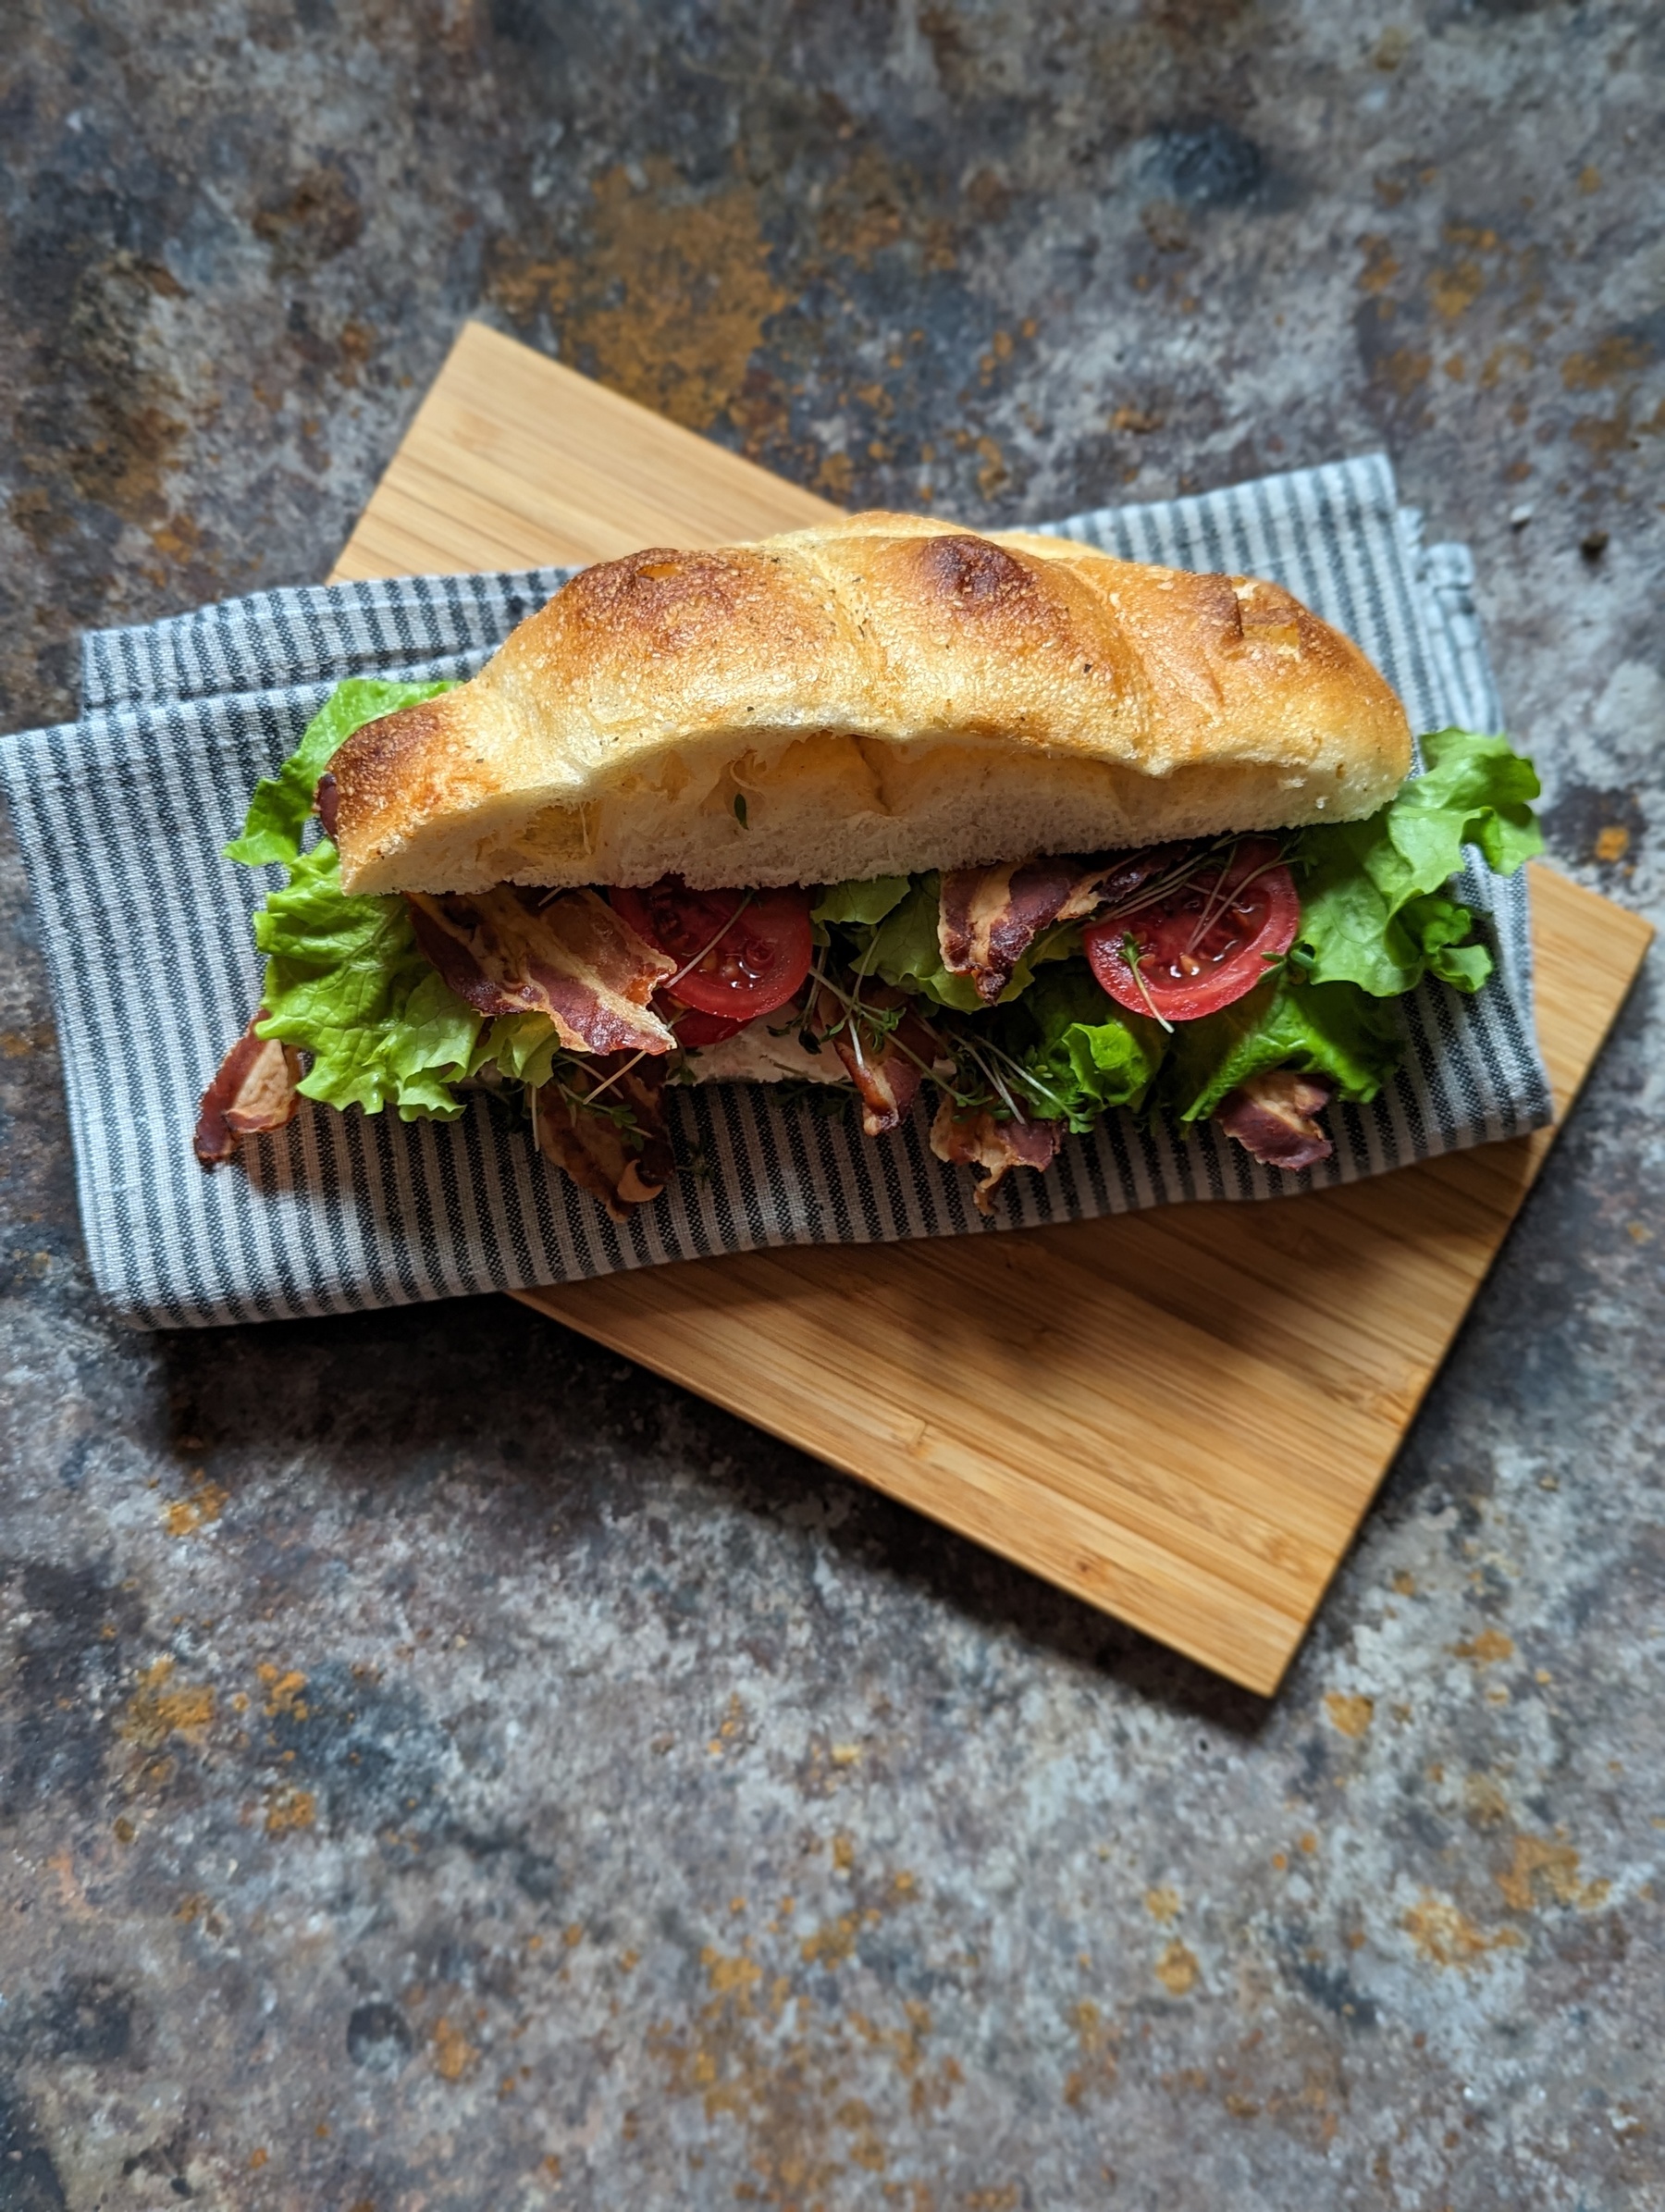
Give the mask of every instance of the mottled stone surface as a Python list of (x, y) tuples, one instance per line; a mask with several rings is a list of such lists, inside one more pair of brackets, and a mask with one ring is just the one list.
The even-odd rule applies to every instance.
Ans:
[[(18, 861), (0, 871), (5, 1672), (0, 1681), (0, 2206), (19, 2212), (196, 2202), (258, 2212), (491, 2212), (525, 2206), (1126, 2207), (1629, 2207), (1664, 2205), (1659, 1349), (1665, 1325), (1657, 980), (1639, 989), (1280, 1699), (1264, 1707), (507, 1302), (216, 1335), (138, 1338), (100, 1318), (81, 1270), (49, 1007)], [(1008, 522), (1386, 444), (1436, 534), (1472, 540), (1512, 722), (1543, 762), (1560, 863), (1635, 905), (1661, 901), (1659, 96), (1665, 18), (1638, 6), (895, 0), (480, 0), (17, 1), (0, 41), (3, 713), (13, 725), (71, 711), (76, 629), (324, 572), (463, 315), (474, 311), (832, 495)]]

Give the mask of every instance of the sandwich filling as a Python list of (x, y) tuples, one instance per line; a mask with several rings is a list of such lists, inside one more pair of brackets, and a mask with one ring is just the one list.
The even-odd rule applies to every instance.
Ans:
[(668, 1085), (715, 1081), (786, 1082), (882, 1139), (928, 1099), (933, 1152), (975, 1169), (982, 1210), (1013, 1168), (1045, 1169), (1065, 1139), (1120, 1108), (1184, 1129), (1212, 1119), (1261, 1162), (1292, 1173), (1330, 1155), (1326, 1108), (1372, 1099), (1398, 1067), (1404, 1037), (1392, 1002), (1428, 977), (1472, 994), (1494, 966), (1478, 918), (1449, 894), (1466, 846), (1504, 874), (1538, 849), (1536, 772), (1501, 737), (1446, 729), (1423, 739), (1424, 769), (1364, 822), (1154, 845), (1133, 852), (1024, 858), (986, 867), (799, 888), (693, 892), (676, 882), (548, 892), (507, 884), (466, 895), (349, 896), (340, 889), (329, 761), (355, 729), (448, 687), (355, 679), (338, 686), (278, 775), (260, 784), (228, 858), (286, 871), (254, 919), (266, 970), (261, 1007), (204, 1094), (196, 1150), (206, 1167), (228, 1158), (243, 1138), (291, 1119), (301, 1097), (410, 1118), (455, 1118), (478, 1091), (523, 1116), (538, 1148), (618, 1218), (659, 1195), (678, 1168), (666, 1109)]

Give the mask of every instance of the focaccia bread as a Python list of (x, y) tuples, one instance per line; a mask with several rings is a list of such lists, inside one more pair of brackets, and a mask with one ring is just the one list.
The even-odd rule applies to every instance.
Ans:
[(648, 550), (582, 571), (516, 630), (471, 683), (364, 727), (333, 760), (342, 884), (350, 893), (477, 891), (504, 881), (532, 885), (648, 884), (673, 873), (693, 886), (751, 887), (831, 882), (1367, 816), (1389, 799), (1412, 767), (1411, 734), (1397, 695), (1354, 645), (1273, 583), (1125, 562), (1065, 538), (1017, 531), (979, 536), (927, 518), (875, 513), (747, 545), (709, 551)]

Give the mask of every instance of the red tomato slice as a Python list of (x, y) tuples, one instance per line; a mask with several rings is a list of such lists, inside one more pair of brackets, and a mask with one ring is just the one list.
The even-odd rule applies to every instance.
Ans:
[[(1300, 926), (1300, 900), (1289, 869), (1276, 861), (1277, 846), (1268, 838), (1240, 840), (1226, 865), (1198, 875), (1164, 899), (1093, 921), (1083, 932), (1083, 946), (1097, 981), (1110, 996), (1129, 1011), (1155, 1014), (1171, 1022), (1194, 1020), (1231, 1004), (1264, 979), (1270, 962), (1289, 952)], [(1129, 939), (1138, 964), (1128, 958)]]
[(681, 973), (663, 987), (679, 1004), (739, 1026), (788, 1002), (801, 987), (813, 957), (809, 893), (796, 886), (746, 893), (737, 890), (691, 891), (675, 877), (668, 877), (646, 890), (614, 887), (609, 894), (613, 907), (633, 929), (678, 962)]

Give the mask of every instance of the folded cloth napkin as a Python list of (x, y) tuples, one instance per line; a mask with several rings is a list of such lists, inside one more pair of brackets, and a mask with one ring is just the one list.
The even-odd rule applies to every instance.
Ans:
[[(1012, 1177), (991, 1222), (973, 1208), (970, 1178), (931, 1157), (920, 1118), (878, 1143), (806, 1106), (741, 1084), (672, 1092), (685, 1173), (620, 1227), (477, 1101), (458, 1122), (408, 1124), (308, 1106), (282, 1134), (247, 1143), (234, 1166), (206, 1176), (191, 1152), (198, 1096), (261, 995), (249, 921), (267, 880), (222, 858), (257, 778), (276, 770), (335, 682), (351, 675), (450, 677), (469, 674), (571, 572), (541, 571), (269, 591), (150, 625), (87, 636), (80, 722), (0, 740), (0, 766), (41, 917), (65, 1070), (78, 1188), (92, 1276), (110, 1306), (140, 1326), (202, 1325), (346, 1310), (573, 1279), (644, 1265), (783, 1244), (984, 1233), (1185, 1200), (1261, 1198), (1291, 1187), (1209, 1127), (1188, 1140), (1113, 1115), (1090, 1138), (1069, 1139), (1050, 1173)], [(1400, 508), (1388, 463), (1375, 455), (1168, 502), (1079, 515), (1054, 525), (1059, 534), (1135, 559), (1276, 578), (1359, 642), (1403, 696), (1414, 729), (1499, 727), (1501, 716), (1471, 599), (1472, 565), (1463, 546), (1421, 547), (1417, 516)], [(1543, 1125), (1551, 1107), (1533, 1031), (1525, 885), (1473, 870), (1459, 895), (1490, 918), (1498, 973), (1474, 999), (1430, 983), (1405, 1003), (1412, 1045), (1397, 1081), (1372, 1107), (1331, 1109), (1336, 1155), (1301, 1180), (1336, 1184)]]

